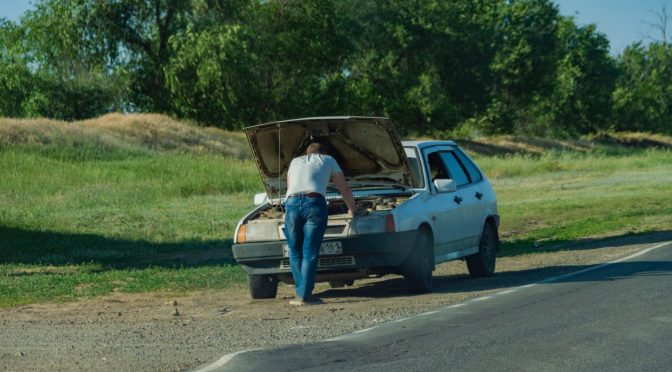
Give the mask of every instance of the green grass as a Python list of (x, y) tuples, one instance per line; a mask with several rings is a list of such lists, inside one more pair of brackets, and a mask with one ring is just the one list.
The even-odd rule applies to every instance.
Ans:
[(477, 160), (491, 180), (497, 193), (500, 213), (502, 217), (503, 255), (514, 255), (555, 249), (588, 238), (638, 234), (657, 231), (672, 231), (672, 151), (649, 149), (621, 155), (566, 153), (550, 153), (537, 157), (519, 156), (483, 158)]
[[(83, 141), (10, 143), (0, 143), (0, 307), (50, 301), (64, 301), (119, 292), (148, 292), (185, 293), (196, 290), (225, 288), (244, 284), (245, 275), (231, 257), (232, 236), (237, 222), (252, 206), (252, 195), (263, 190), (255, 165), (243, 155), (234, 157), (219, 145), (213, 145), (215, 152), (169, 151), (152, 147), (120, 146)], [(672, 151), (661, 149), (612, 150), (603, 146), (594, 151), (553, 151), (540, 154), (476, 155), (477, 161), (491, 180), (498, 195), (504, 255), (512, 256), (562, 248), (591, 237), (617, 236), (658, 231), (672, 231)]]
[(77, 298), (104, 295), (117, 291), (124, 292), (145, 292), (163, 290), (178, 294), (197, 289), (212, 289), (223, 288), (240, 283), (244, 280), (244, 276), (237, 266), (230, 264), (216, 265), (212, 264), (199, 267), (160, 267), (150, 266), (140, 269), (114, 269), (106, 268), (99, 264), (89, 263), (90, 264), (69, 265), (56, 267), (14, 264), (15, 265), (0, 265), (1, 286), (0, 287), (0, 298), (4, 307), (55, 300), (62, 301), (73, 300)]
[(133, 292), (161, 290), (176, 292), (212, 288), (223, 288), (244, 281), (244, 274), (232, 259), (230, 251), (232, 234), (238, 219), (252, 207), (252, 195), (261, 189), (257, 171), (252, 162), (215, 155), (176, 154), (85, 148), (50, 148), (31, 146), (4, 146), (0, 153), (0, 307), (51, 300), (65, 301), (81, 296), (101, 295), (117, 291)]

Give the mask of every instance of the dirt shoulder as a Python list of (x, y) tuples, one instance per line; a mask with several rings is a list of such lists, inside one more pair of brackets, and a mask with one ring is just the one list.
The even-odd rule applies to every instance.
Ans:
[(240, 350), (322, 340), (342, 335), (383, 322), (409, 316), (503, 289), (522, 285), (628, 255), (660, 241), (672, 240), (672, 234), (658, 234), (644, 237), (592, 241), (566, 250), (497, 259), (497, 275), (491, 278), (469, 279), (464, 262), (458, 261), (439, 265), (434, 274), (435, 291), (431, 294), (413, 295), (406, 291), (401, 277), (392, 276), (355, 282), (355, 286), (332, 290), (325, 284), (318, 284), (316, 291), (326, 302), (322, 305), (298, 308), (289, 306), (288, 300), (293, 294), (293, 288), (281, 283), (276, 300), (250, 301), (245, 285), (219, 292), (201, 292), (178, 298), (159, 293), (147, 294), (119, 294), (69, 303), (30, 305), (0, 310), (0, 322), (2, 333), (0, 340), (0, 370), (38, 370), (186, 370), (215, 360), (225, 354)]

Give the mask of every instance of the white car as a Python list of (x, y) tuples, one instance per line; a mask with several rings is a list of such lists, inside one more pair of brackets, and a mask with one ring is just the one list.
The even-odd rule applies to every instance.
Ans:
[(465, 258), (471, 277), (491, 276), (494, 272), (499, 243), (498, 231), (499, 219), (495, 194), (488, 180), (469, 157), (454, 142), (429, 140), (401, 142), (390, 119), (374, 117), (316, 117), (276, 122), (247, 127), (245, 131), (267, 192), (254, 197), (257, 207), (242, 218), (235, 230), (233, 256), (247, 273), (251, 297), (255, 299), (276, 297), (278, 281), (293, 283), (284, 233), (284, 217), (283, 206), (286, 190), (286, 174), (292, 158), (303, 154), (312, 139), (329, 142), (334, 157), (342, 168), (359, 207), (368, 209), (369, 214), (349, 218), (347, 207), (334, 187), (329, 187), (327, 197), (329, 216), (328, 225), (320, 251), (317, 281), (327, 281), (334, 287), (350, 285), (357, 279), (381, 276), (394, 273), (403, 275), (415, 292), (427, 292), (432, 290), (432, 272), (438, 263)]

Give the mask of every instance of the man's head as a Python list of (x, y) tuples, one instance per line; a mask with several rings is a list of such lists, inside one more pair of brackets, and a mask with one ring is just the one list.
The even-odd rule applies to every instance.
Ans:
[(317, 142), (313, 142), (307, 147), (306, 152), (306, 154), (328, 154), (328, 145), (323, 143)]

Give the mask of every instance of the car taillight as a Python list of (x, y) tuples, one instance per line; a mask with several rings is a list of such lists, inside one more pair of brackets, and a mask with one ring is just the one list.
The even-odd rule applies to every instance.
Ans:
[(238, 230), (236, 237), (236, 242), (239, 243), (245, 243), (246, 241), (246, 224), (242, 224)]
[(386, 217), (385, 227), (385, 231), (388, 232), (395, 232), (396, 229), (394, 217), (392, 214), (388, 214)]

